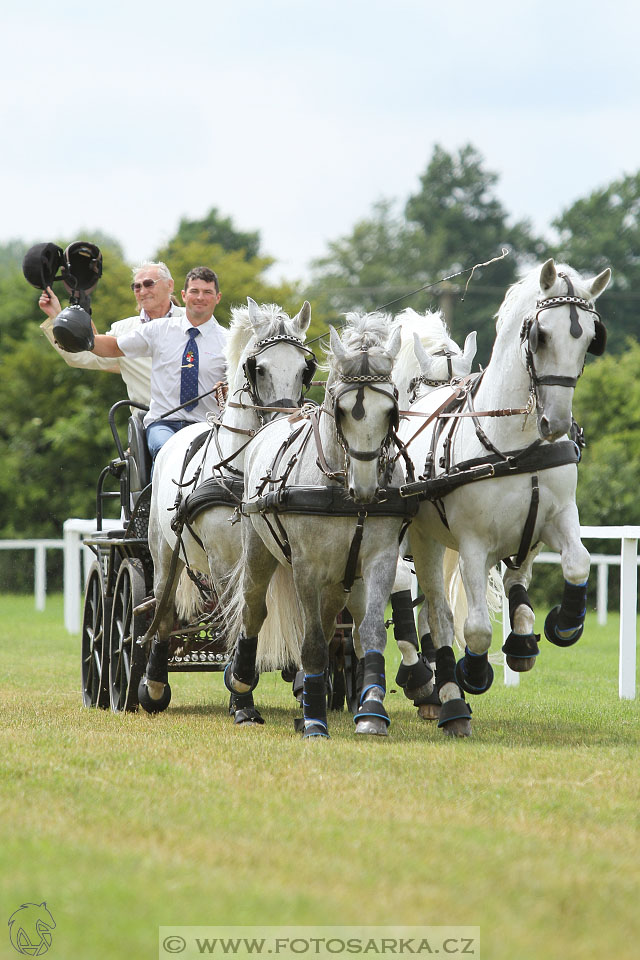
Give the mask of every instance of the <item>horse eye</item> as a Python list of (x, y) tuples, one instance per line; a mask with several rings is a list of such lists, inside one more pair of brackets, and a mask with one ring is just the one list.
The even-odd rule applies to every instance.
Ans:
[(547, 333), (539, 329), (537, 341), (538, 347), (545, 346), (547, 342)]

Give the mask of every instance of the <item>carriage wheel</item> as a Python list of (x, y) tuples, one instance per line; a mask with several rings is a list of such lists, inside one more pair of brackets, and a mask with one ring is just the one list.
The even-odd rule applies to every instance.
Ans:
[(362, 686), (362, 669), (358, 670), (359, 661), (355, 653), (352, 637), (348, 635), (345, 639), (344, 660), (344, 673), (345, 695), (348, 709), (355, 715), (358, 712), (360, 691)]
[(111, 616), (111, 598), (105, 597), (105, 589), (103, 571), (100, 563), (96, 561), (92, 564), (86, 584), (81, 639), (81, 659), (82, 697), (84, 706), (92, 707), (109, 708), (108, 672), (109, 646), (109, 632)]
[(144, 570), (140, 561), (133, 559), (126, 559), (121, 564), (115, 586), (112, 609), (110, 636), (109, 687), (111, 707), (114, 712), (131, 711), (138, 708), (138, 686), (145, 669), (146, 657), (144, 650), (137, 642), (138, 638), (145, 633), (146, 621), (145, 615), (137, 615), (132, 611), (145, 598), (145, 587)]

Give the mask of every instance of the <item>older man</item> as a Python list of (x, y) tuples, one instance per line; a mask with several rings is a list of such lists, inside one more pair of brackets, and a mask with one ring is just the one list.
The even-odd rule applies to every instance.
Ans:
[[(41, 295), (39, 305), (48, 318), (40, 325), (43, 333), (69, 366), (117, 373), (121, 375), (127, 389), (128, 396), (132, 401), (148, 405), (151, 399), (151, 358), (146, 356), (130, 357), (101, 357), (90, 351), (71, 353), (62, 350), (54, 340), (53, 331), (53, 322), (62, 309), (59, 300), (49, 286)], [(175, 305), (171, 298), (175, 284), (167, 266), (161, 262), (145, 262), (133, 270), (133, 281), (131, 285), (139, 310), (138, 314), (113, 323), (108, 333), (115, 337), (140, 329), (144, 325), (161, 318), (184, 315), (184, 308)]]
[(182, 296), (186, 308), (185, 315), (167, 318), (156, 324), (141, 324), (133, 330), (117, 335), (96, 335), (93, 353), (106, 358), (128, 358), (151, 357), (151, 406), (144, 419), (149, 450), (153, 458), (170, 436), (188, 424), (206, 420), (207, 414), (219, 411), (214, 391), (223, 379), (225, 372), (224, 351), (228, 332), (218, 324), (213, 314), (221, 295), (216, 274), (208, 267), (196, 267), (187, 274)]

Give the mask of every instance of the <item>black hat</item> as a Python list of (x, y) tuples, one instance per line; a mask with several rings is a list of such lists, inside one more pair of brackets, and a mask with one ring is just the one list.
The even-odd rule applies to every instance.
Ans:
[(89, 294), (94, 290), (102, 274), (102, 255), (98, 247), (93, 243), (82, 241), (77, 241), (70, 244), (65, 250), (63, 254), (62, 279), (65, 287), (69, 293), (73, 295), (79, 291), (83, 291)]
[(36, 244), (28, 250), (24, 257), (22, 266), (24, 275), (28, 282), (38, 289), (45, 289), (50, 286), (56, 278), (56, 274), (59, 268), (63, 266), (64, 261), (62, 248), (52, 242)]
[(59, 314), (53, 322), (53, 333), (56, 343), (64, 350), (71, 353), (75, 353), (92, 349), (95, 341), (90, 316), (80, 305), (70, 305)]

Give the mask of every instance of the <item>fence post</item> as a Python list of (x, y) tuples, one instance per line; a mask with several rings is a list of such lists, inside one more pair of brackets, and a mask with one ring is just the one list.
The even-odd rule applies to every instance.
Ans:
[(597, 620), (599, 625), (603, 626), (607, 624), (608, 608), (608, 564), (604, 563), (598, 563), (597, 570)]
[(44, 543), (38, 543), (34, 549), (34, 582), (35, 610), (44, 612), (46, 603), (46, 549)]
[(622, 536), (621, 542), (620, 622), (619, 651), (619, 699), (636, 699), (636, 630), (637, 608), (637, 538)]
[(80, 632), (80, 605), (81, 583), (81, 533), (73, 527), (74, 520), (68, 521), (63, 524), (64, 554), (64, 620), (66, 629), (69, 633), (76, 634)]

